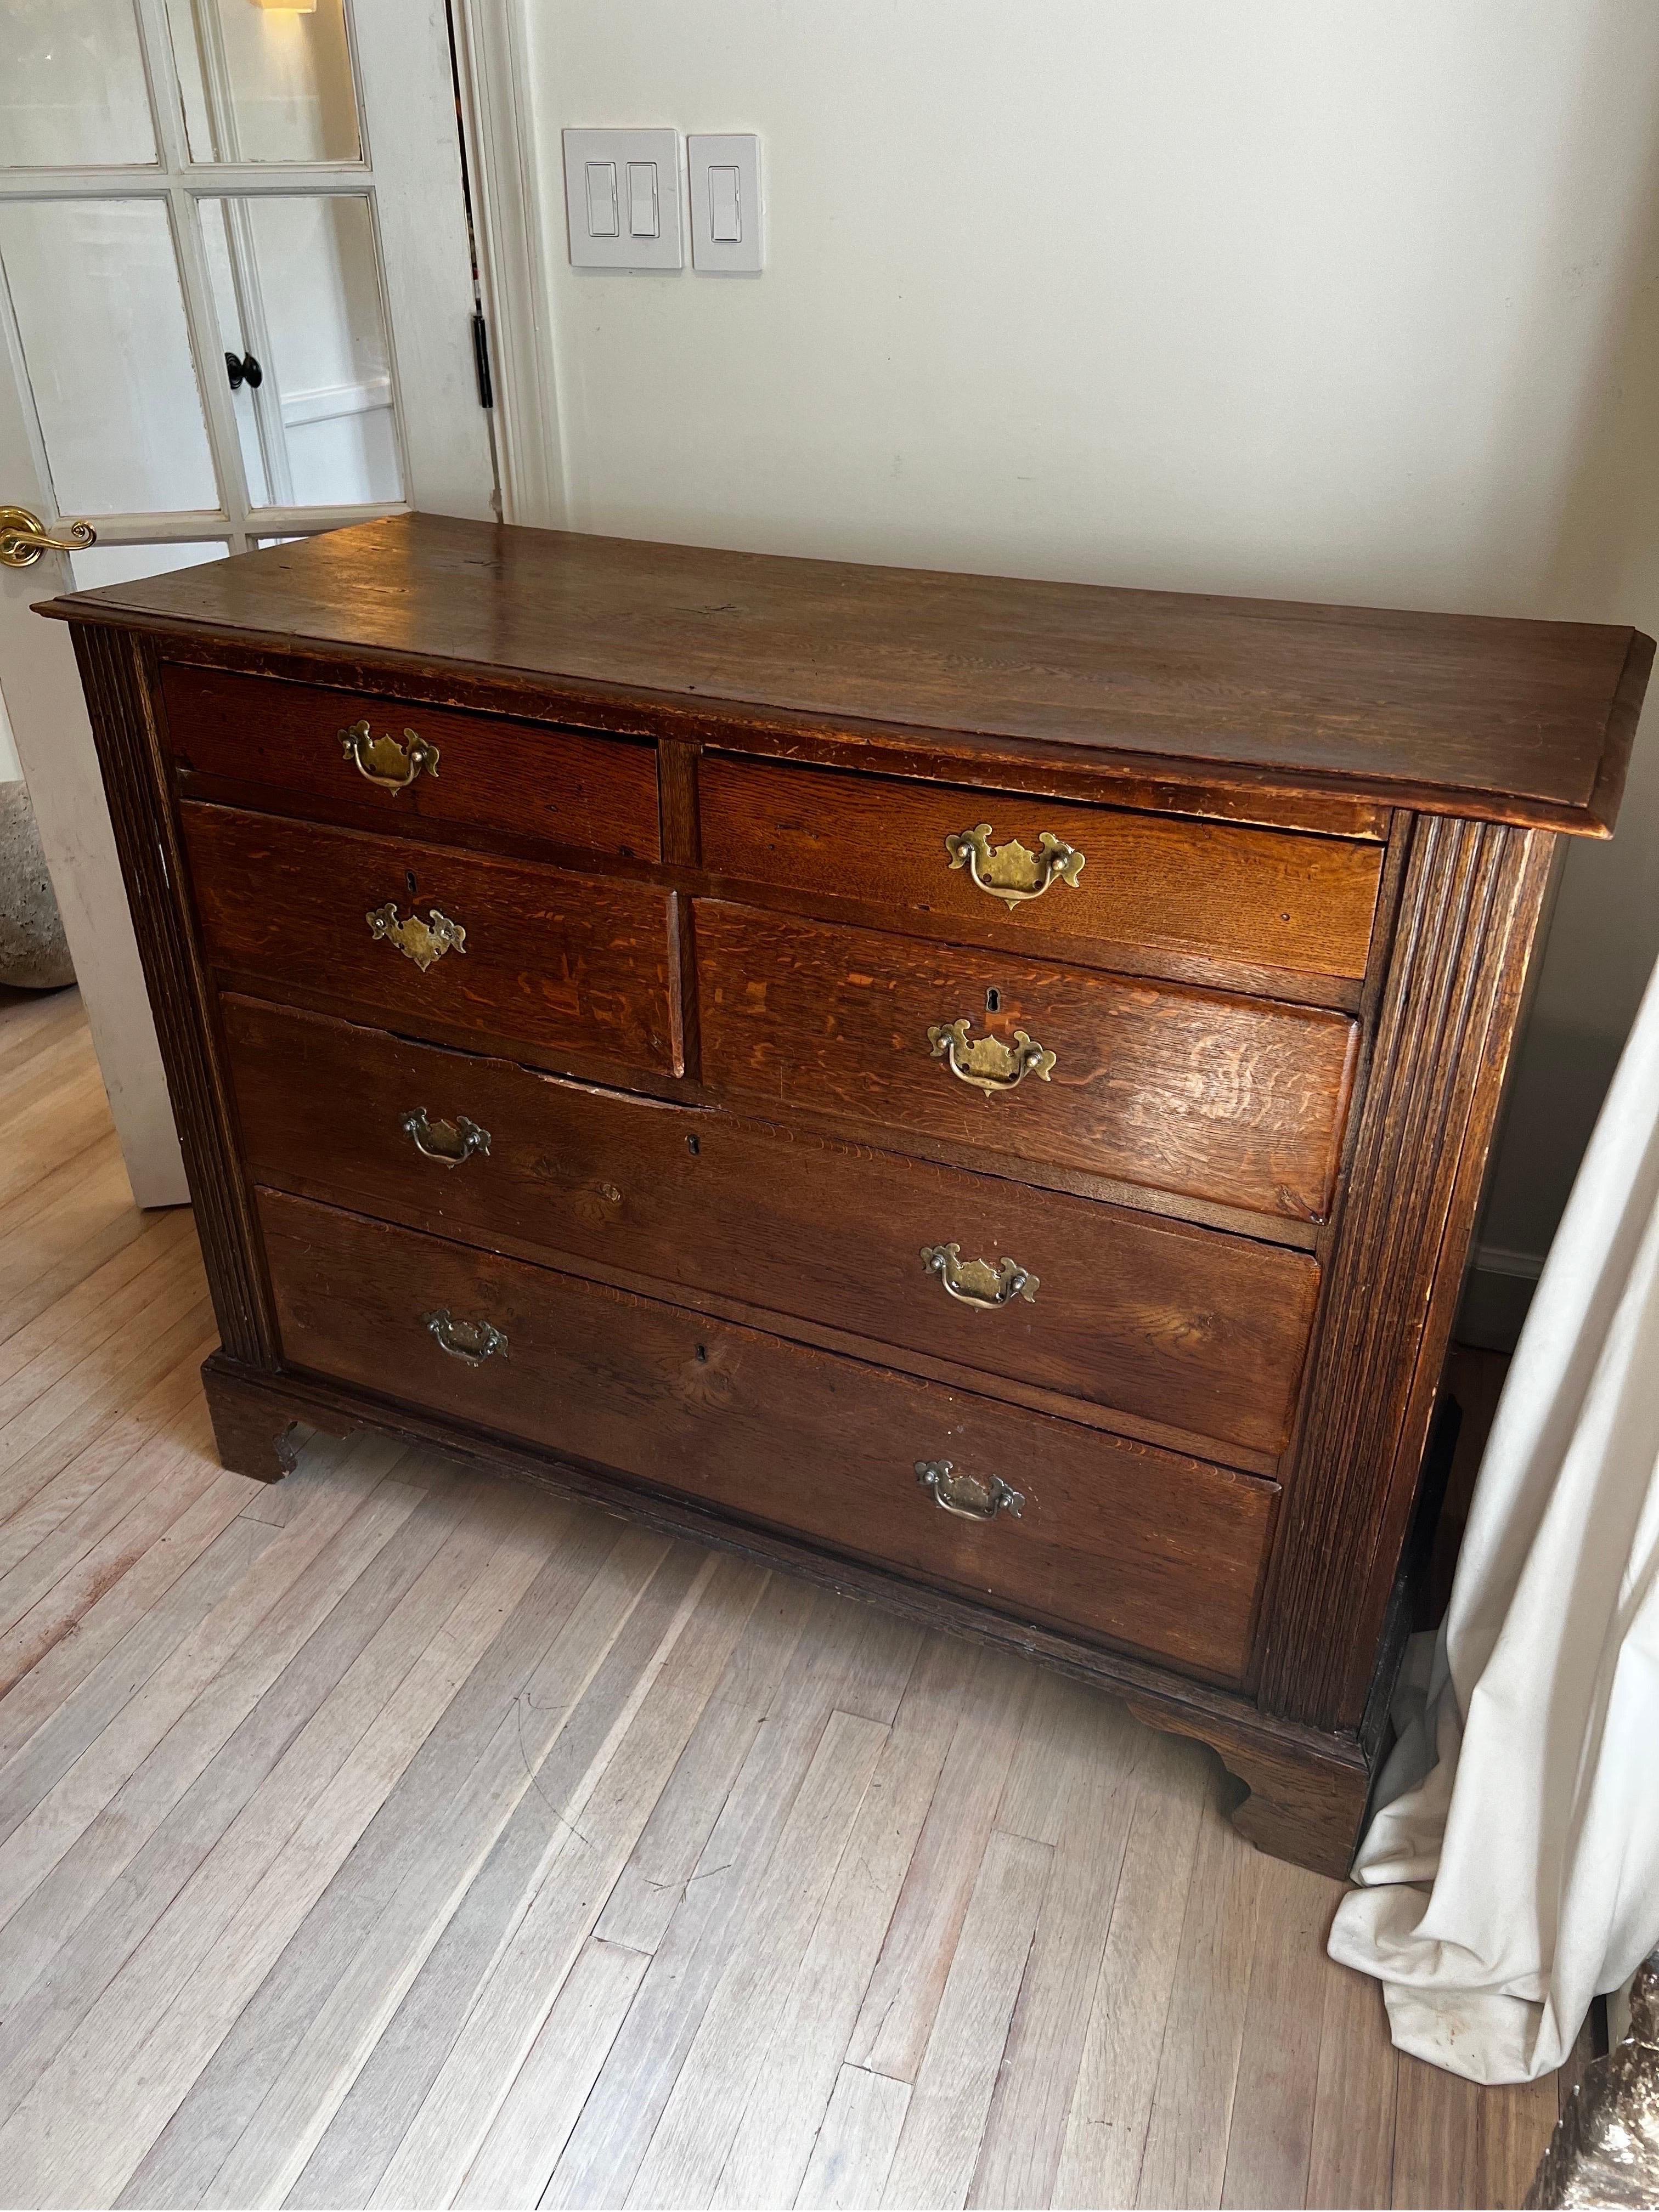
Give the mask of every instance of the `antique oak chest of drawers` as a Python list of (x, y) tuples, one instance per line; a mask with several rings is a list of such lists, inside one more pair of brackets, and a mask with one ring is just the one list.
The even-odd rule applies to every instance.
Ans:
[(204, 1376), (225, 1464), (273, 1479), (291, 1462), (295, 1423), (408, 1436), (781, 1564), (1098, 1680), (1152, 1724), (1206, 1740), (1248, 1787), (1237, 1819), (1268, 1850), (1340, 1871), (1360, 1825), (1400, 1643), (1419, 1468), (1559, 833), (1608, 834), (1653, 646), (1632, 630), (1282, 605), (858, 568), (404, 516), (51, 605), (73, 625), (223, 1339)]

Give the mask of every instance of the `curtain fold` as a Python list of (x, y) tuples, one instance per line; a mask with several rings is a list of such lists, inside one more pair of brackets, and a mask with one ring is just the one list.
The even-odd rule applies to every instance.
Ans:
[(1659, 1941), (1659, 969), (1650, 981), (1540, 1281), (1504, 1388), (1479, 1475), (1448, 1613), (1438, 1636), (1413, 1642), (1395, 1704), (1398, 1741), (1381, 1778), (1376, 1810), (1329, 1937), (1331, 1957), (1382, 1979), (1396, 2045), (1474, 2081), (1492, 2083), (1530, 2079), (1562, 2063), (1595, 1994), (1619, 1988)]

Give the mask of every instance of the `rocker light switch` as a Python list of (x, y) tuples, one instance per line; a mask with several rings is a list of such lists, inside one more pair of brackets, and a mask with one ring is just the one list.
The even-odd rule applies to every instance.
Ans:
[(618, 236), (616, 166), (614, 162), (589, 161), (585, 165), (587, 233), (594, 238)]
[(759, 140), (753, 133), (691, 134), (688, 138), (693, 264), (699, 272), (755, 273), (763, 268), (762, 204)]
[(635, 239), (656, 239), (659, 234), (657, 165), (653, 162), (630, 161), (627, 165), (630, 234)]
[(562, 133), (570, 260), (574, 267), (678, 270), (683, 266), (679, 135), (674, 129), (612, 129), (571, 128)]

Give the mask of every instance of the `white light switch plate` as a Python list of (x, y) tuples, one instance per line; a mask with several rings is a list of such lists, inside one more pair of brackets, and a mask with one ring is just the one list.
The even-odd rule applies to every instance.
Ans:
[(699, 133), (688, 136), (693, 264), (699, 272), (755, 273), (763, 267), (763, 202), (759, 138), (752, 133)]
[(570, 259), (573, 266), (678, 270), (684, 264), (681, 219), (679, 135), (676, 130), (572, 128), (562, 132)]

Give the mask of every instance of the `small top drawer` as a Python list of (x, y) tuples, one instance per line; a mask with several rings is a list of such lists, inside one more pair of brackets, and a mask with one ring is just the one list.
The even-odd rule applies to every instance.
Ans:
[(855, 901), (866, 907), (929, 913), (941, 921), (1006, 931), (1008, 944), (1065, 941), (1069, 958), (1083, 957), (1085, 943), (1102, 950), (1133, 945), (1159, 954), (1350, 980), (1364, 975), (1381, 871), (1381, 848), (1360, 842), (936, 785), (710, 755), (699, 766), (702, 862), (715, 875)]
[(455, 827), (501, 832), (570, 849), (654, 861), (661, 857), (655, 751), (647, 744), (348, 691), (169, 663), (161, 677), (172, 753), (184, 796), (241, 799), (263, 810), (389, 829)]

